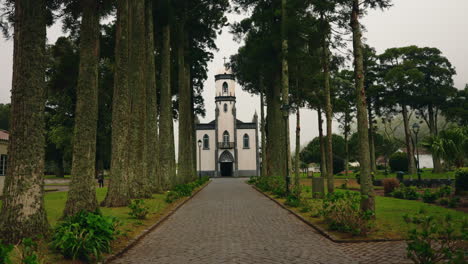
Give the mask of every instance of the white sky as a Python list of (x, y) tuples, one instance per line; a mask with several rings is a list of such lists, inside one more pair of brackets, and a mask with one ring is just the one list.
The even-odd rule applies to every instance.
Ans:
[[(383, 12), (379, 10), (372, 10), (362, 21), (368, 31), (363, 34), (367, 43), (371, 46), (376, 48), (379, 54), (388, 48), (412, 45), (438, 47), (456, 68), (457, 72), (455, 79), (455, 85), (458, 89), (462, 89), (468, 81), (468, 21), (467, 17), (468, 5), (468, 0), (394, 0), (394, 6), (390, 9)], [(207, 113), (202, 122), (208, 122), (214, 119), (214, 75), (223, 63), (223, 58), (235, 54), (240, 44), (235, 42), (226, 28), (216, 41), (220, 51), (215, 53), (214, 61), (209, 64), (209, 77), (205, 85), (204, 95)], [(0, 41), (0, 103), (10, 102), (13, 45), (11, 40), (2, 39)], [(238, 119), (246, 122), (250, 122), (255, 111), (260, 114), (258, 96), (252, 96), (237, 87), (237, 107)], [(301, 145), (305, 144), (318, 135), (317, 124), (317, 113), (309, 110), (303, 110), (301, 116)], [(55, 26), (48, 30), (48, 39), (51, 44), (62, 34), (59, 26)], [(295, 144), (295, 116), (291, 116), (290, 121), (291, 129), (291, 144)], [(230, 21), (239, 21), (243, 16), (229, 15)], [(177, 123), (175, 126), (177, 134)]]

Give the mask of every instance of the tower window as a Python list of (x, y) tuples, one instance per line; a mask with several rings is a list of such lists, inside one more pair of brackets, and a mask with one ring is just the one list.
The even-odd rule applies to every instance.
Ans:
[(223, 85), (222, 89), (223, 87), (223, 95), (228, 95), (228, 86), (227, 82), (224, 82)]
[(224, 144), (228, 144), (230, 141), (230, 136), (228, 132), (226, 131), (224, 131), (223, 136), (223, 142)]
[(243, 147), (244, 149), (248, 149), (250, 147), (249, 144), (249, 138), (248, 134), (244, 134), (243, 139)]
[(209, 137), (206, 133), (203, 138), (203, 149), (209, 149)]
[(224, 107), (224, 112), (227, 112), (228, 111), (228, 107), (227, 104), (224, 104), (223, 109)]

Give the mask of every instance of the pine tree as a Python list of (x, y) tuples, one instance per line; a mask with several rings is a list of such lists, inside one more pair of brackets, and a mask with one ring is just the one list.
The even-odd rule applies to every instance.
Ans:
[(3, 203), (1, 208), (0, 227), (0, 236), (4, 242), (15, 243), (25, 237), (34, 237), (47, 233), (49, 227), (44, 206), (43, 174), (44, 170), (44, 148), (45, 144), (44, 131), (45, 79), (45, 64), (46, 22), (45, 15), (46, 9), (45, 0), (16, 0), (14, 14), (15, 18), (12, 92), (11, 101), (10, 136), (8, 150), (8, 168), (5, 181)]

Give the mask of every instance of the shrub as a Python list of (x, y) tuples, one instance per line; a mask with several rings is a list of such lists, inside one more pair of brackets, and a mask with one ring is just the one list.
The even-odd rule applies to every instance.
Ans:
[(423, 194), (422, 196), (423, 202), (428, 203), (435, 203), (438, 197), (438, 194), (436, 193), (431, 192), (431, 190), (430, 189), (426, 189)]
[(301, 201), (300, 198), (295, 195), (288, 195), (286, 198), (285, 205), (296, 208), (300, 206), (301, 205)]
[(405, 171), (405, 173), (408, 169), (408, 159), (406, 153), (400, 152), (395, 152), (397, 153), (392, 154), (389, 159), (389, 165), (391, 169), (392, 172), (399, 171)]
[(418, 192), (417, 193), (417, 188), (414, 186), (407, 187), (403, 186), (402, 187), (396, 188), (390, 195), (395, 198), (411, 200), (415, 200), (419, 199), (420, 196)]
[(145, 204), (144, 200), (140, 199), (134, 199), (136, 200), (132, 200), (131, 204), (128, 206), (130, 209), (129, 215), (135, 218), (140, 219), (145, 219), (149, 212), (149, 209)]
[(383, 179), (384, 194), (387, 196), (391, 193), (397, 188), (400, 186), (398, 179), (392, 178), (385, 178), (387, 179)]
[(24, 238), (19, 246), (15, 247), (19, 253), (20, 258), (22, 264), (38, 264), (41, 262), (37, 252), (38, 244), (35, 242), (30, 238)]
[(468, 238), (468, 226), (465, 220), (460, 230), (456, 230), (450, 215), (440, 218), (436, 218), (433, 216), (428, 216), (425, 211), (421, 211), (415, 216), (404, 216), (404, 220), (411, 225), (408, 233), (407, 248), (407, 256), (415, 263), (425, 264), (446, 263), (466, 263), (465, 261), (467, 256), (464, 247)]
[(438, 192), (438, 196), (441, 197), (449, 197), (452, 193), (452, 187), (450, 186), (444, 186), (440, 188), (439, 188)]
[(366, 235), (371, 231), (373, 224), (371, 220), (373, 215), (371, 211), (366, 212), (362, 212), (360, 207), (361, 195), (356, 192), (344, 191), (346, 192), (341, 192), (329, 193), (325, 198), (320, 213), (325, 219), (328, 222), (330, 229), (355, 235)]
[(461, 194), (468, 191), (468, 168), (462, 168), (458, 170), (457, 170), (455, 174), (455, 185), (456, 193), (460, 195)]
[(284, 177), (278, 176), (274, 176), (272, 177), (259, 177), (258, 181), (257, 182), (256, 187), (265, 192), (270, 192), (279, 197), (284, 197), (285, 193), (286, 185)]
[(345, 167), (345, 162), (343, 158), (334, 155), (333, 158), (333, 174), (337, 174), (343, 171)]
[(9, 245), (3, 244), (1, 240), (0, 241), (0, 263), (5, 264), (10, 264), (12, 263), (9, 256), (11, 252), (13, 249), (13, 245)]
[(449, 202), (449, 199), (447, 198), (440, 198), (438, 202), (440, 206), (441, 205), (444, 206), (448, 206)]
[(113, 217), (106, 217), (99, 214), (83, 212), (80, 212), (74, 216), (70, 217), (59, 223), (55, 229), (51, 244), (53, 248), (59, 251), (65, 258), (78, 259), (88, 261), (95, 257), (98, 261), (101, 257), (102, 253), (108, 253), (111, 249), (111, 241), (115, 239), (117, 234), (116, 228), (118, 223), (117, 219)]
[(209, 181), (209, 177), (205, 176), (190, 183), (185, 184), (181, 184), (174, 187), (174, 189), (168, 192), (166, 196), (166, 201), (167, 203), (171, 203), (176, 200), (183, 197), (191, 196), (194, 190), (198, 187)]
[(454, 208), (458, 207), (460, 200), (460, 198), (458, 197), (453, 197), (449, 200), (448, 205), (449, 208)]

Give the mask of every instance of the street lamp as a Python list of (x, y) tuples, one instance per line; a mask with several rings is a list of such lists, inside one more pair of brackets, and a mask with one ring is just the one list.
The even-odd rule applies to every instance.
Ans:
[(198, 140), (199, 156), (199, 179), (201, 179), (201, 151), (202, 141), (200, 140)]
[(417, 159), (417, 171), (418, 181), (421, 182), (420, 164), (419, 158), (418, 143), (418, 134), (420, 130), (420, 127), (418, 123), (414, 123), (412, 127), (413, 132), (415, 135), (415, 144)]

